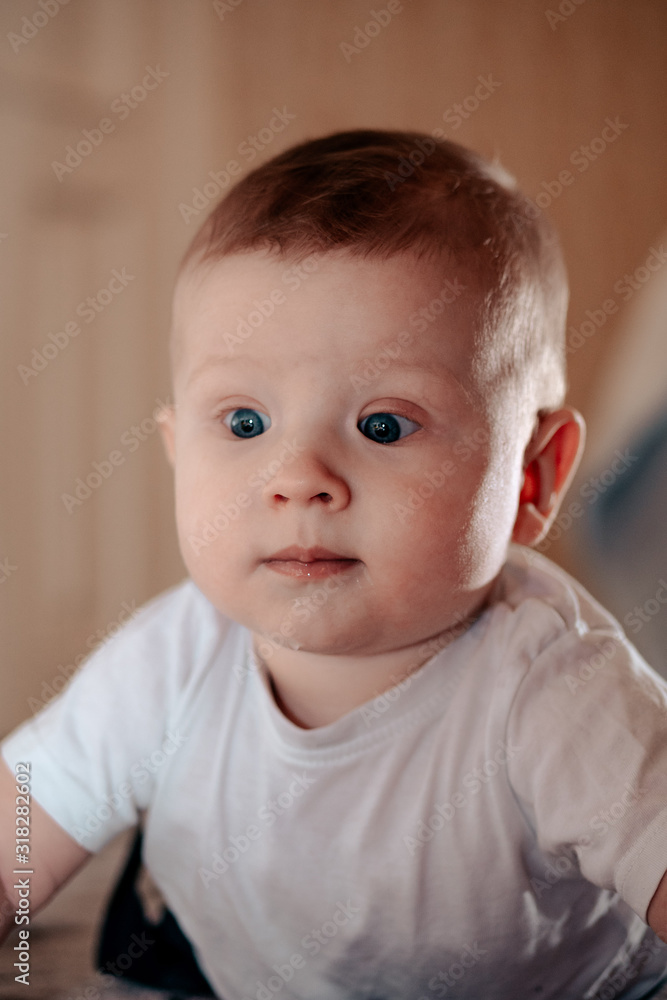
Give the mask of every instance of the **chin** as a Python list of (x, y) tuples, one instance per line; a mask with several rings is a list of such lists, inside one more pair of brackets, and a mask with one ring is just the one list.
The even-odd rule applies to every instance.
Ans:
[(268, 654), (268, 650), (287, 649), (318, 655), (344, 656), (357, 654), (362, 656), (367, 652), (368, 634), (361, 626), (357, 629), (351, 628), (348, 622), (342, 626), (320, 622), (296, 624), (290, 635), (284, 635), (284, 619), (275, 629), (264, 627), (249, 626), (258, 634), (260, 647)]

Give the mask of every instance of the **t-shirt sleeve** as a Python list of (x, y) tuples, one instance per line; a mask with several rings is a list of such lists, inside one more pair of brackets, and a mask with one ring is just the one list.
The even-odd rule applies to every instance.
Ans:
[(2, 744), (2, 755), (12, 771), (17, 761), (31, 762), (32, 794), (45, 811), (88, 851), (98, 851), (119, 832), (137, 823), (140, 811), (149, 807), (162, 767), (187, 739), (187, 734), (172, 728), (172, 716), (184, 678), (178, 674), (182, 651), (177, 632), (183, 609), (183, 586), (156, 599), (85, 662), (64, 691), (36, 715), (13, 732)]
[(598, 886), (615, 891), (645, 920), (647, 907), (667, 866), (667, 684), (648, 666), (620, 632), (596, 628), (587, 633), (567, 632), (542, 652), (530, 666), (518, 688), (508, 722), (508, 738), (523, 750), (509, 762), (509, 779), (542, 850), (555, 854), (568, 854), (577, 860), (583, 876)]

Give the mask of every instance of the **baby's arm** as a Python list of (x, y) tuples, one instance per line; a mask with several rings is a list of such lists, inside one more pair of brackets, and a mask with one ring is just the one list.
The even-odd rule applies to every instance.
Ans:
[[(21, 894), (29, 900), (30, 917), (52, 897), (59, 887), (84, 864), (91, 855), (59, 826), (31, 797), (30, 802), (30, 864), (23, 865), (16, 860), (16, 780), (4, 760), (0, 759), (0, 943), (15, 925), (15, 914), (18, 908), (21, 890), (14, 888), (21, 879), (27, 887)], [(14, 871), (22, 868), (35, 874), (29, 875), (22, 873), (15, 876)], [(24, 896), (29, 888), (29, 897)], [(23, 922), (22, 927), (30, 926)]]
[(666, 871), (649, 905), (647, 915), (647, 922), (659, 938), (667, 943), (667, 871)]

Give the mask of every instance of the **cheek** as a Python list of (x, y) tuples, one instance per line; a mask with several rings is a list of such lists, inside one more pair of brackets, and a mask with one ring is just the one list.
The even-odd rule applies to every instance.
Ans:
[(184, 448), (176, 465), (175, 474), (175, 495), (179, 523), (186, 524), (190, 530), (195, 530), (198, 523), (211, 518), (221, 509), (231, 507), (236, 499), (244, 500), (241, 489), (228, 468), (222, 466), (214, 449), (194, 447)]
[(211, 465), (203, 455), (199, 455), (192, 449), (187, 459), (177, 464), (175, 479), (176, 520), (181, 552), (186, 565), (196, 582), (218, 577), (221, 565), (228, 565), (247, 510), (237, 500), (239, 491), (217, 474), (210, 474)]
[(384, 565), (385, 585), (391, 586), (393, 590), (414, 589), (423, 592), (426, 580), (429, 587), (455, 586), (462, 573), (461, 543), (468, 530), (466, 505), (459, 493), (435, 487), (426, 479), (411, 486), (389, 505), (383, 527), (383, 536), (377, 539), (378, 551)]
[(502, 469), (491, 468), (487, 455), (479, 453), (456, 466), (455, 471), (448, 476), (437, 470), (424, 474), (396, 494), (387, 509), (386, 534), (392, 541), (388, 558), (406, 583), (423, 584), (425, 578), (456, 588), (468, 589), (484, 586), (495, 576), (505, 559), (515, 514), (512, 504), (508, 502), (509, 489)]
[(188, 458), (187, 462), (182, 462), (176, 467), (175, 484), (176, 513), (179, 533), (188, 532), (195, 532), (200, 529), (204, 520), (212, 515), (215, 498), (215, 491), (207, 477), (201, 474), (202, 466)]
[(489, 468), (479, 482), (475, 496), (470, 505), (470, 515), (466, 527), (464, 556), (470, 568), (470, 574), (475, 576), (480, 585), (494, 577), (505, 562), (517, 511), (516, 495), (510, 470), (506, 468)]

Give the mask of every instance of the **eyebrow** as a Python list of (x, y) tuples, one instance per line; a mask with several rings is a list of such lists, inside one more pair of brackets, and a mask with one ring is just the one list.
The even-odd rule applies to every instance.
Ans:
[[(217, 367), (221, 367), (241, 361), (248, 361), (244, 357), (237, 355), (216, 355), (207, 356), (193, 371), (187, 379), (186, 388), (194, 381), (208, 370)], [(433, 366), (430, 362), (417, 358), (401, 367), (403, 371), (429, 375), (435, 378), (439, 377), (438, 373), (434, 371)], [(445, 367), (440, 370), (463, 392), (469, 402), (474, 405), (474, 400), (470, 391), (451, 370)], [(267, 368), (265, 361), (261, 357), (252, 361), (253, 367)], [(383, 371), (391, 372), (391, 366)]]
[[(450, 368), (443, 366), (439, 372), (435, 371), (432, 363), (428, 361), (417, 358), (401, 367), (403, 372), (415, 372), (419, 374), (426, 374), (436, 379), (440, 378), (444, 375), (448, 381), (453, 382), (464, 395), (469, 402), (474, 405), (475, 401), (471, 392), (455, 374)], [(388, 366), (382, 373), (391, 371), (391, 366)]]
[[(246, 360), (241, 357), (232, 355), (228, 356), (224, 355), (210, 355), (203, 360), (200, 364), (196, 366), (189, 376), (186, 383), (186, 387), (190, 385), (193, 381), (210, 368), (225, 366), (236, 362)], [(263, 367), (262, 359), (260, 358), (256, 363)]]

